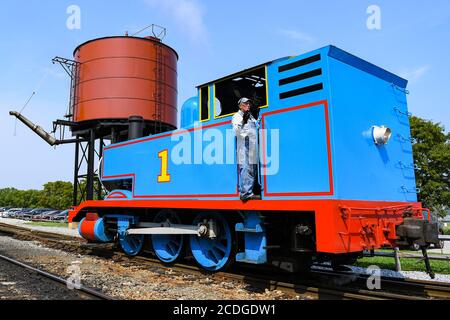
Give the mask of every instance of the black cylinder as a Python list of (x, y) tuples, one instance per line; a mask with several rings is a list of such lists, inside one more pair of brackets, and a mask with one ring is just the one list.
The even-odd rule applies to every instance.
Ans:
[(144, 125), (144, 120), (142, 116), (130, 116), (128, 120), (129, 122), (128, 136), (128, 140), (131, 140), (143, 137)]

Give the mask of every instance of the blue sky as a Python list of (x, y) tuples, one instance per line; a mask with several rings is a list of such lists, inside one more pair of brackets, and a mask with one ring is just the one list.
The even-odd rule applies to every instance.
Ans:
[[(83, 42), (93, 38), (112, 35), (123, 35), (127, 30), (131, 34), (152, 23), (167, 27), (167, 35), (164, 42), (176, 49), (179, 54), (179, 106), (189, 97), (196, 95), (195, 86), (202, 83), (263, 62), (290, 55), (295, 55), (330, 44), (335, 45), (409, 80), (409, 110), (416, 115), (442, 123), (448, 131), (450, 127), (450, 61), (448, 54), (450, 47), (450, 1), (436, 0), (432, 3), (421, 1), (354, 0), (278, 1), (239, 1), (161, 0), (98, 1), (76, 0), (66, 1), (2, 0), (0, 6), (0, 29), (3, 35), (0, 44), (0, 142), (1, 148), (0, 187), (39, 188), (47, 181), (63, 180), (72, 181), (74, 146), (61, 146), (54, 150), (20, 123), (15, 130), (15, 121), (8, 114), (8, 110), (20, 110), (32, 92), (37, 93), (22, 113), (49, 131), (53, 120), (64, 115), (68, 102), (68, 78), (60, 67), (50, 63), (54, 56), (71, 57), (74, 48)], [(377, 5), (381, 10), (381, 30), (369, 30), (366, 25), (367, 9), (371, 5)], [(81, 29), (70, 30), (66, 27), (67, 9), (71, 5), (78, 5), (81, 10)]]

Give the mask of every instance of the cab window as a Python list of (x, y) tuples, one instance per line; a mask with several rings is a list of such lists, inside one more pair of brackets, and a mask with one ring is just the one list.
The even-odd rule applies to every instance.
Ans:
[(207, 86), (200, 88), (200, 121), (205, 121), (209, 120), (210, 116), (209, 115), (209, 91)]
[(255, 106), (260, 108), (267, 106), (267, 90), (266, 67), (262, 66), (249, 71), (244, 72), (229, 78), (216, 82), (214, 86), (214, 117), (216, 118), (225, 117), (234, 114), (238, 110), (237, 102), (241, 97), (245, 97), (249, 98), (253, 101)]

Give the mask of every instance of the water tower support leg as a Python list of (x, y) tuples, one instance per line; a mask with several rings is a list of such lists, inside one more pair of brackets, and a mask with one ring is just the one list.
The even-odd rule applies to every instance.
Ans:
[(79, 161), (79, 154), (80, 142), (76, 142), (75, 145), (75, 161), (74, 170), (73, 189), (73, 206), (77, 206), (78, 204), (78, 189)]
[(94, 168), (95, 146), (95, 134), (94, 130), (91, 129), (89, 133), (89, 139), (88, 154), (87, 175), (87, 181), (86, 200), (93, 200), (94, 196)]

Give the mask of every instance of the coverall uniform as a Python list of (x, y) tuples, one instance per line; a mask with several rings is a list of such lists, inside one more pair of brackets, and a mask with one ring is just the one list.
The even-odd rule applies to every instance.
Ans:
[(259, 122), (254, 118), (250, 112), (248, 120), (246, 124), (243, 123), (244, 115), (244, 111), (240, 110), (232, 117), (232, 126), (237, 139), (237, 158), (239, 169), (239, 190), (241, 199), (249, 198), (253, 196), (253, 189), (256, 183), (258, 162), (259, 162), (258, 153), (257, 136), (259, 128)]

